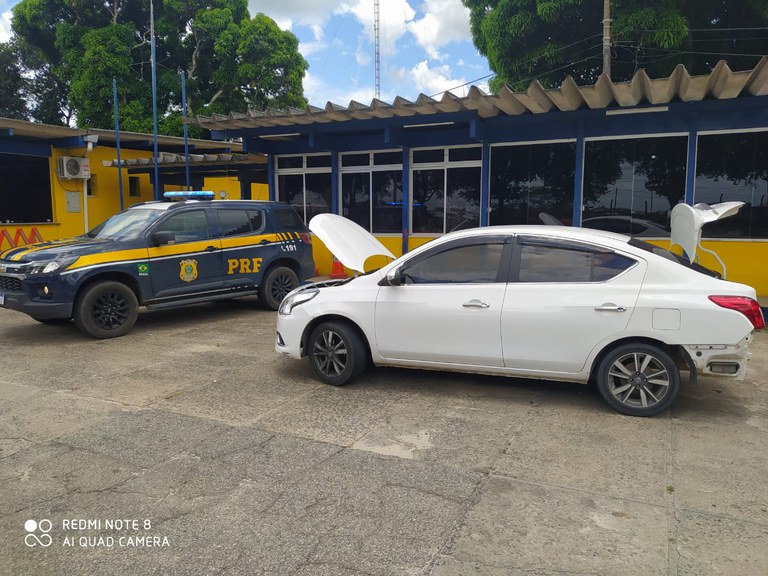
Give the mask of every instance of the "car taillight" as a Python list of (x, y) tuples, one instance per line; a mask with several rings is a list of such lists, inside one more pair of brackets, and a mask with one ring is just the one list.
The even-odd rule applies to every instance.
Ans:
[(762, 311), (757, 301), (749, 297), (737, 296), (709, 296), (709, 300), (722, 307), (740, 312), (746, 316), (753, 325), (755, 329), (761, 329), (765, 327), (765, 323)]
[(306, 233), (299, 233), (300, 238), (303, 243), (310, 245), (311, 243), (311, 238), (310, 234)]

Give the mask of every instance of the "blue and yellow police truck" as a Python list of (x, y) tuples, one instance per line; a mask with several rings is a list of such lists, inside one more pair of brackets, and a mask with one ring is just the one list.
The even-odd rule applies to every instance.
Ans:
[(0, 307), (20, 311), (45, 324), (63, 323), (73, 319), (80, 330), (95, 338), (121, 337), (131, 329), (137, 319), (139, 305), (151, 308), (171, 307), (258, 294), (261, 304), (275, 311), (285, 295), (315, 273), (310, 235), (294, 208), (284, 203), (242, 200), (212, 200), (213, 193), (165, 193), (179, 197), (179, 201), (157, 201), (137, 204), (115, 215), (82, 236), (12, 248), (0, 254)]

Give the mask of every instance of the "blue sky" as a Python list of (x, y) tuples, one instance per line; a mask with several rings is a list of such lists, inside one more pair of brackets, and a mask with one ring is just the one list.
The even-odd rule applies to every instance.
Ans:
[[(469, 87), (468, 83), (487, 89), (489, 70), (486, 59), (480, 56), (472, 43), (469, 28), (469, 14), (459, 0), (380, 0), (381, 88), (381, 99), (390, 103), (397, 95), (413, 100), (421, 93), (431, 96), (450, 90), (457, 95), (464, 96)], [(374, 40), (374, 0), (248, 0), (251, 15), (262, 12), (274, 19), (281, 28), (291, 30), (300, 40), (300, 50), (310, 65), (304, 84), (305, 95), (313, 105), (322, 107), (329, 101), (346, 106), (352, 100), (368, 104), (375, 95)], [(17, 3), (13, 0), (0, 0), (0, 41), (7, 40), (10, 33), (10, 8)]]

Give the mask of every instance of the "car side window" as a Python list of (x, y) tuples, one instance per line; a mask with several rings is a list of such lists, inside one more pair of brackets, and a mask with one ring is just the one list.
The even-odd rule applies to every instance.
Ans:
[(404, 280), (406, 284), (449, 283), (493, 283), (499, 281), (499, 273), (504, 245), (502, 241), (489, 243), (462, 245), (441, 251), (403, 268)]
[(203, 240), (211, 237), (207, 221), (205, 210), (199, 209), (181, 212), (173, 215), (163, 222), (158, 225), (156, 232), (173, 232), (174, 234), (176, 243)]
[(222, 236), (225, 237), (249, 233), (251, 232), (251, 224), (249, 216), (246, 210), (230, 209), (221, 209), (217, 211)]
[(555, 246), (546, 244), (524, 243), (520, 246), (520, 257), (519, 282), (575, 283), (600, 282), (609, 280), (633, 266), (636, 262), (630, 258), (611, 252), (594, 251), (579, 247)]
[(260, 210), (248, 210), (247, 214), (250, 221), (251, 228), (253, 232), (260, 232), (264, 227), (265, 220), (264, 217), (264, 213)]

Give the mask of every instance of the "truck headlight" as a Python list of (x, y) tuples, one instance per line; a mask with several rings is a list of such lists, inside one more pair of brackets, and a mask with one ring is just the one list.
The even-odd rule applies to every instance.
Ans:
[(61, 259), (57, 259), (41, 262), (31, 262), (26, 271), (27, 275), (33, 275), (54, 273), (67, 267), (76, 261), (78, 258), (65, 258)]
[(320, 291), (316, 288), (309, 288), (305, 289), (300, 289), (289, 294), (282, 302), (278, 311), (280, 315), (290, 315), (294, 307), (309, 301), (318, 295)]

